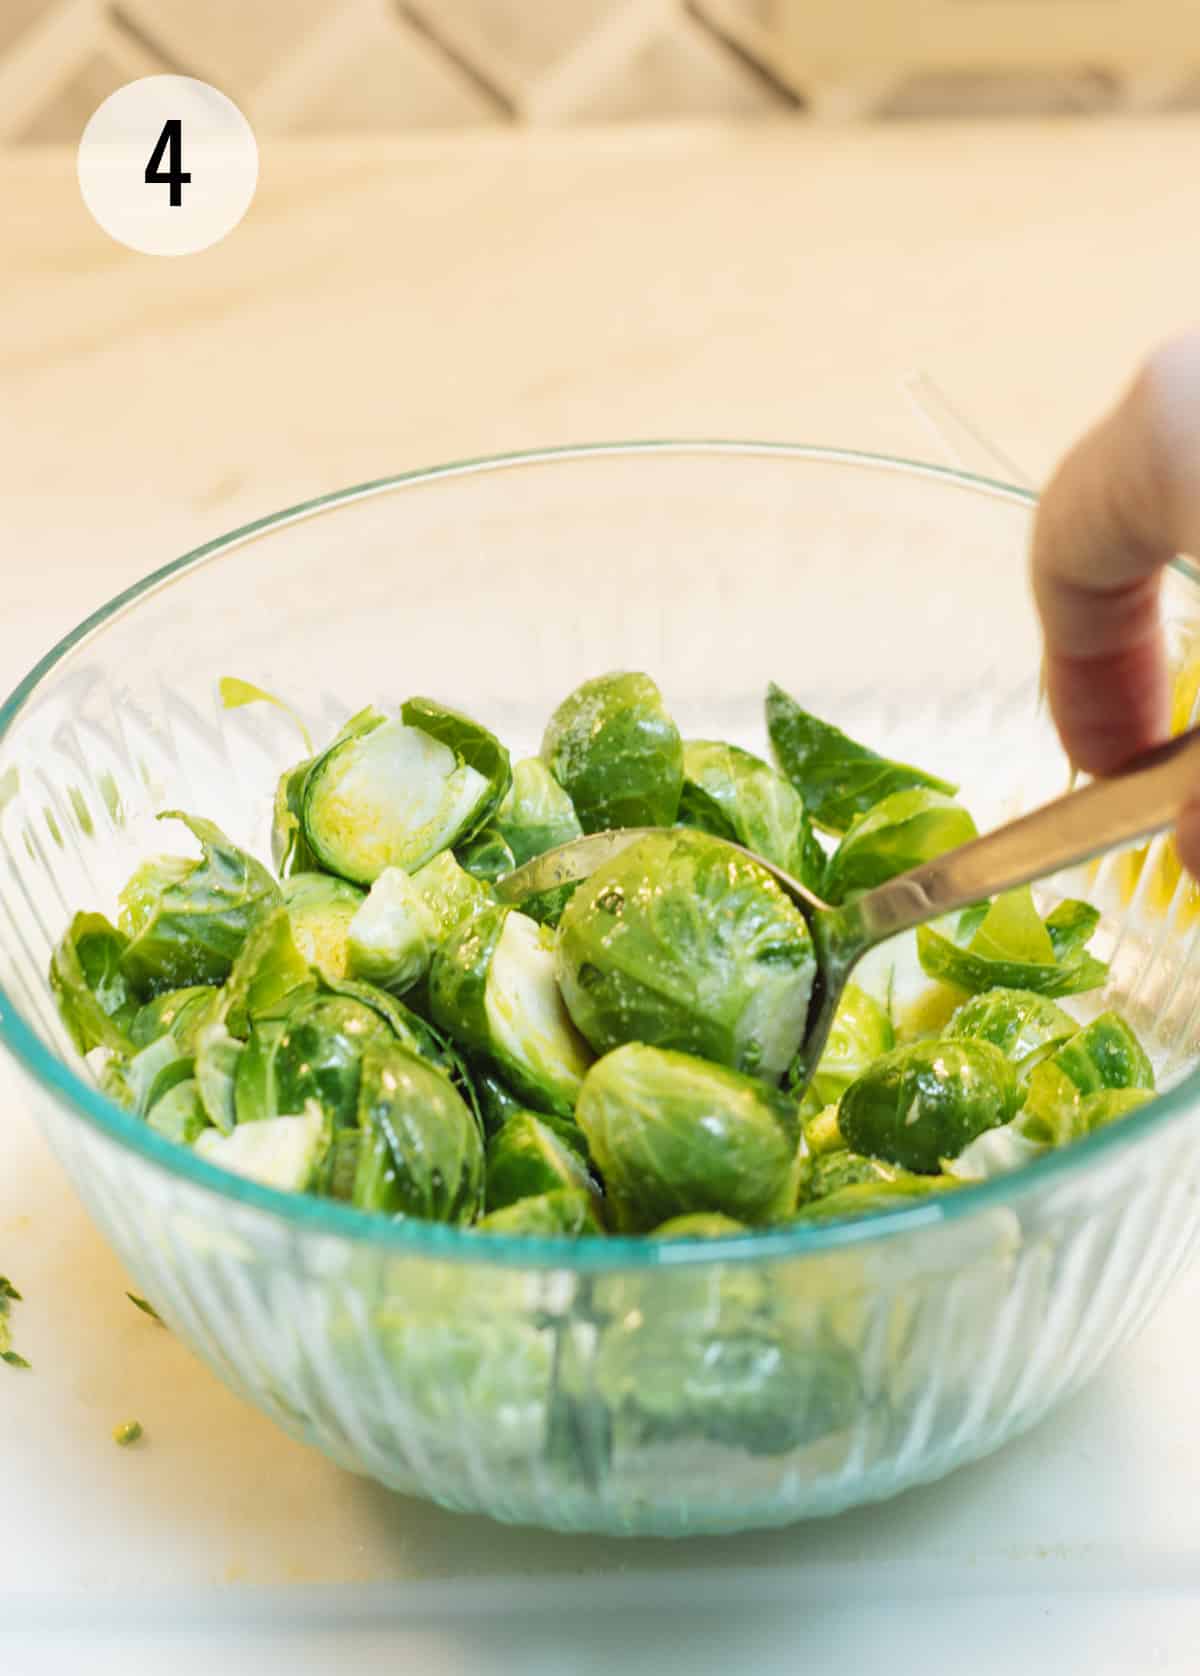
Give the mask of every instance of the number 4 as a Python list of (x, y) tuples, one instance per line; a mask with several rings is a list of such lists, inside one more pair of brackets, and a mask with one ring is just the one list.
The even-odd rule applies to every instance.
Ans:
[[(170, 119), (165, 122), (146, 167), (144, 178), (147, 184), (169, 185), (169, 203), (171, 207), (182, 207), (182, 186), (192, 182), (192, 173), (182, 171), (182, 124), (180, 119)], [(169, 167), (164, 171), (161, 167), (165, 154)]]

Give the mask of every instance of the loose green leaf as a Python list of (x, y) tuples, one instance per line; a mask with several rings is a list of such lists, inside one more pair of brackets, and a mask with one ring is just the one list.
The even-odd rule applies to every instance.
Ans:
[(138, 997), (122, 963), (129, 944), (127, 937), (100, 914), (77, 913), (52, 956), (49, 982), (63, 1020), (80, 1054), (100, 1046), (118, 1054), (130, 1048), (129, 1032), (138, 1008)]
[(233, 677), (222, 677), (218, 684), (222, 706), (226, 709), (233, 709), (256, 703), (265, 703), (281, 710), (296, 725), (303, 739), (307, 753), (312, 757), (314, 749), (310, 733), (302, 718), (292, 706), (277, 696), (249, 682)]
[(889, 794), (856, 820), (829, 859), (824, 874), (824, 897), (837, 905), (977, 837), (977, 830), (971, 815), (950, 797), (921, 787)]
[(157, 857), (139, 868), (122, 892), (121, 928), (130, 940), (120, 959), (123, 972), (133, 985), (148, 992), (224, 981), (252, 925), (281, 900), (278, 885), (260, 863), (230, 842), (213, 823), (177, 812), (166, 812), (158, 818), (181, 820), (201, 843), (202, 859), (194, 861), (174, 856)]
[(519, 866), (581, 835), (582, 829), (571, 799), (541, 759), (534, 757), (520, 760), (513, 766), (511, 786), (498, 807), (491, 826), (511, 851), (514, 866)]
[(802, 797), (809, 816), (818, 826), (838, 835), (846, 833), (854, 821), (892, 793), (918, 787), (954, 796), (957, 786), (909, 765), (889, 761), (804, 710), (773, 682), (768, 689), (766, 712), (768, 731), (779, 766)]
[[(1000, 988), (1029, 991), (1043, 996), (1061, 997), (1093, 990), (1107, 981), (1107, 966), (1086, 951), (1082, 941), (1095, 929), (1096, 919), (1089, 911), (1065, 915), (1059, 910), (1044, 923), (1038, 915), (1030, 892), (1026, 887), (995, 898), (980, 921), (973, 925), (970, 941), (965, 948), (927, 925), (916, 932), (918, 954), (922, 968), (929, 976), (974, 994)], [(959, 923), (960, 936), (964, 930), (963, 917)], [(1057, 954), (1055, 936), (1063, 953)]]
[(457, 847), (455, 854), (461, 866), (474, 877), (490, 884), (515, 869), (516, 863), (513, 852), (504, 836), (493, 826), (489, 825), (484, 827), (468, 840)]
[(716, 741), (694, 740), (684, 744), (684, 780), (678, 814), (680, 823), (738, 843), (797, 878), (815, 892), (822, 894), (826, 859), (819, 843), (815, 840), (802, 798), (788, 780), (760, 758), (736, 746)]

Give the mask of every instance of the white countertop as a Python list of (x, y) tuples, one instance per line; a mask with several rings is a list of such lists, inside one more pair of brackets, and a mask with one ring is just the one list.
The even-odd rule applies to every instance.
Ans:
[[(65, 154), (0, 159), (4, 246), (0, 324), (0, 688), (76, 619), (146, 569), (247, 518), (340, 484), (445, 458), (548, 442), (662, 434), (754, 435), (934, 454), (900, 392), (903, 375), (922, 367), (1035, 476), (1106, 399), (1155, 337), (1190, 318), (1200, 294), (1200, 121), (756, 132), (697, 130), (266, 148), (259, 201), (238, 235), (205, 256), (164, 263), (118, 251), (85, 219)], [(664, 1673), (924, 1670), (1193, 1673), (1200, 1665), (1199, 1272), (1184, 1278), (1141, 1338), (1053, 1419), (991, 1460), (885, 1507), (779, 1533), (671, 1544), (547, 1536), (444, 1513), (349, 1477), (275, 1431), (125, 1300), (126, 1279), (78, 1205), (1, 1071), (0, 1268), (25, 1292), (12, 1326), (33, 1373), (0, 1369), (0, 1668), (17, 1676), (199, 1671), (377, 1669), (529, 1676), (631, 1665)], [(144, 1442), (118, 1450), (110, 1430), (129, 1416), (144, 1422)]]

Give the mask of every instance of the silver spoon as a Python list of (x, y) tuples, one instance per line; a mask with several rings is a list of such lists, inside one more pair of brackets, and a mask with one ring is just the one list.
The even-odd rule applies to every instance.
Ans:
[[(813, 938), (818, 968), (800, 1052), (808, 1076), (816, 1069), (847, 979), (864, 954), (893, 936), (1006, 891), (1046, 877), (1172, 827), (1182, 806), (1200, 792), (1200, 728), (1196, 728), (1137, 758), (1120, 774), (1090, 783), (980, 837), (888, 881), (840, 907), (832, 907), (783, 870), (735, 843), (729, 846), (751, 856), (770, 873), (804, 915)], [(533, 894), (585, 878), (633, 842), (661, 828), (623, 828), (574, 839), (500, 878), (494, 886), (501, 901), (517, 904)]]

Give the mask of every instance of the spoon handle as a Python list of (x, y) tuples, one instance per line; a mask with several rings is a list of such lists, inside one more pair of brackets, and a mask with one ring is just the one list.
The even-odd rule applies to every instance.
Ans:
[(891, 880), (856, 899), (853, 905), (860, 929), (872, 943), (974, 903), (1151, 836), (1173, 826), (1184, 803), (1200, 797), (1200, 728), (1195, 728), (1140, 756), (1120, 774), (1091, 782), (987, 834)]

